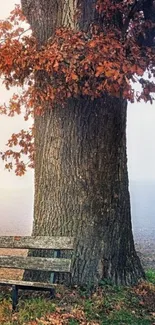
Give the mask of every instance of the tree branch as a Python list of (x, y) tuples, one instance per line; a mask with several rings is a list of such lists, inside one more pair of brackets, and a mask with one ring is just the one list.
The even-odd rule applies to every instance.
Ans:
[[(135, 0), (135, 2), (132, 6), (126, 19), (124, 23), (123, 30), (123, 37), (127, 31), (131, 20), (134, 19), (134, 16), (137, 12), (142, 11), (143, 11), (144, 19), (146, 21), (154, 23), (155, 21), (155, 1), (153, 0), (138, 0), (140, 1)], [(154, 39), (155, 35), (155, 27), (154, 27), (146, 29), (145, 35), (143, 35), (141, 34), (139, 39), (138, 40), (139, 44), (142, 46), (147, 46), (151, 47), (155, 45)]]

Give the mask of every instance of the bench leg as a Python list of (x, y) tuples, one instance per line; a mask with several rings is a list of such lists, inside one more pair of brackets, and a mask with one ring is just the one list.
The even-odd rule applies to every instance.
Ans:
[(12, 310), (15, 311), (16, 309), (16, 307), (18, 303), (18, 289), (17, 285), (13, 285), (12, 290)]
[(53, 289), (50, 289), (50, 297), (51, 299), (55, 298), (55, 288), (51, 288)]

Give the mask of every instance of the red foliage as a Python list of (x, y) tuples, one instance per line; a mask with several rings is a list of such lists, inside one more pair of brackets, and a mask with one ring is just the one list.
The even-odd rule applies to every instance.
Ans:
[[(91, 26), (91, 35), (84, 32), (77, 32), (63, 28), (56, 31), (55, 39), (38, 50), (35, 38), (31, 35), (27, 37), (24, 33), (24, 29), (19, 23), (25, 19), (19, 7), (15, 8), (8, 20), (0, 22), (0, 76), (3, 76), (3, 82), (8, 90), (12, 86), (24, 87), (21, 95), (14, 94), (10, 100), (8, 108), (5, 104), (0, 106), (0, 113), (12, 116), (19, 114), (24, 108), (25, 114), (25, 120), (34, 114), (42, 115), (48, 102), (53, 108), (57, 102), (64, 106), (68, 98), (73, 97), (86, 96), (90, 96), (92, 100), (107, 93), (113, 96), (122, 97), (132, 102), (136, 100), (152, 101), (155, 90), (155, 84), (148, 80), (155, 75), (154, 63), (155, 61), (155, 52), (153, 46), (145, 46), (141, 39), (146, 39), (148, 35), (146, 31), (153, 30), (155, 22), (145, 19), (145, 13), (139, 2), (137, 7), (135, 1), (121, 1), (111, 3), (109, 0), (98, 0), (96, 9), (100, 18), (98, 26)], [(30, 132), (22, 130), (19, 134), (13, 134), (11, 138), (8, 142), (8, 146), (11, 147), (18, 145), (21, 151), (16, 152), (11, 149), (7, 150), (2, 156), (5, 161), (11, 157), (15, 160), (16, 170), (16, 174), (20, 175), (24, 174), (26, 167), (22, 160), (22, 155), (28, 154), (30, 162), (28, 166), (33, 167), (34, 156), (33, 129), (30, 129)], [(141, 87), (141, 92), (137, 92), (133, 87), (133, 82), (139, 83)], [(10, 170), (13, 166), (12, 161), (5, 165)], [(39, 87), (41, 78), (44, 80)]]
[[(33, 127), (29, 129), (29, 131), (22, 130), (18, 133), (16, 134), (14, 133), (8, 141), (7, 145), (9, 149), (2, 154), (2, 158), (5, 162), (9, 159), (7, 158), (12, 158), (12, 160), (4, 166), (10, 171), (13, 168), (13, 159), (15, 163), (15, 171), (16, 175), (21, 176), (25, 173), (27, 167), (33, 168), (34, 166), (34, 127)], [(28, 157), (28, 162), (26, 165), (22, 159), (23, 155), (27, 155)], [(19, 149), (16, 151), (12, 150), (16, 145)]]

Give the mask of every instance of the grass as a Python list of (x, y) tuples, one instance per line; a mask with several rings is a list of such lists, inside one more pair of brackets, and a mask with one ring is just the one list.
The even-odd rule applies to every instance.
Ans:
[(3, 289), (0, 294), (0, 325), (60, 325), (64, 324), (72, 325), (76, 325), (80, 324), (85, 325), (151, 325), (155, 324), (155, 271), (149, 269), (146, 273), (147, 281), (131, 288), (114, 286), (103, 281), (95, 292), (90, 292), (89, 290), (79, 289), (78, 288), (70, 290), (63, 287), (58, 288), (56, 298), (51, 301), (48, 297), (48, 293), (43, 294), (21, 291), (19, 300), (18, 311), (12, 314), (11, 305), (11, 294), (10, 289)]
[(154, 284), (155, 284), (155, 271), (151, 269), (150, 268), (147, 272), (146, 270), (146, 277), (148, 281)]

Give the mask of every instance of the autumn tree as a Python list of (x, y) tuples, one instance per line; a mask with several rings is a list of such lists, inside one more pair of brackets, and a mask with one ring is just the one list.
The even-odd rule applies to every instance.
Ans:
[[(117, 284), (133, 284), (145, 276), (135, 249), (132, 231), (127, 165), (126, 142), (126, 121), (127, 101), (143, 100), (152, 102), (155, 86), (151, 78), (154, 74), (154, 60), (155, 10), (154, 1), (148, 0), (131, 1), (87, 0), (80, 1), (72, 0), (21, 0), (22, 11), (17, 7), (8, 20), (1, 23), (0, 71), (6, 87), (17, 86), (22, 88), (22, 93), (13, 95), (8, 107), (1, 105), (1, 113), (13, 116), (25, 109), (25, 119), (34, 116), (34, 126), (28, 131), (23, 130), (17, 134), (13, 134), (8, 143), (9, 148), (2, 156), (8, 169), (13, 169), (13, 164), (10, 158), (14, 160), (16, 173), (21, 176), (26, 170), (27, 166), (31, 167), (35, 166), (35, 189), (33, 235), (44, 235), (75, 236), (75, 253), (73, 257), (73, 265), (72, 282), (80, 284), (96, 283), (104, 278), (108, 278)], [(25, 35), (20, 23), (25, 17), (32, 31), (32, 35)], [(136, 92), (132, 86), (136, 81), (141, 87), (141, 91)], [(28, 162), (26, 165), (22, 157), (28, 154)], [(18, 151), (13, 147), (18, 145)]]

